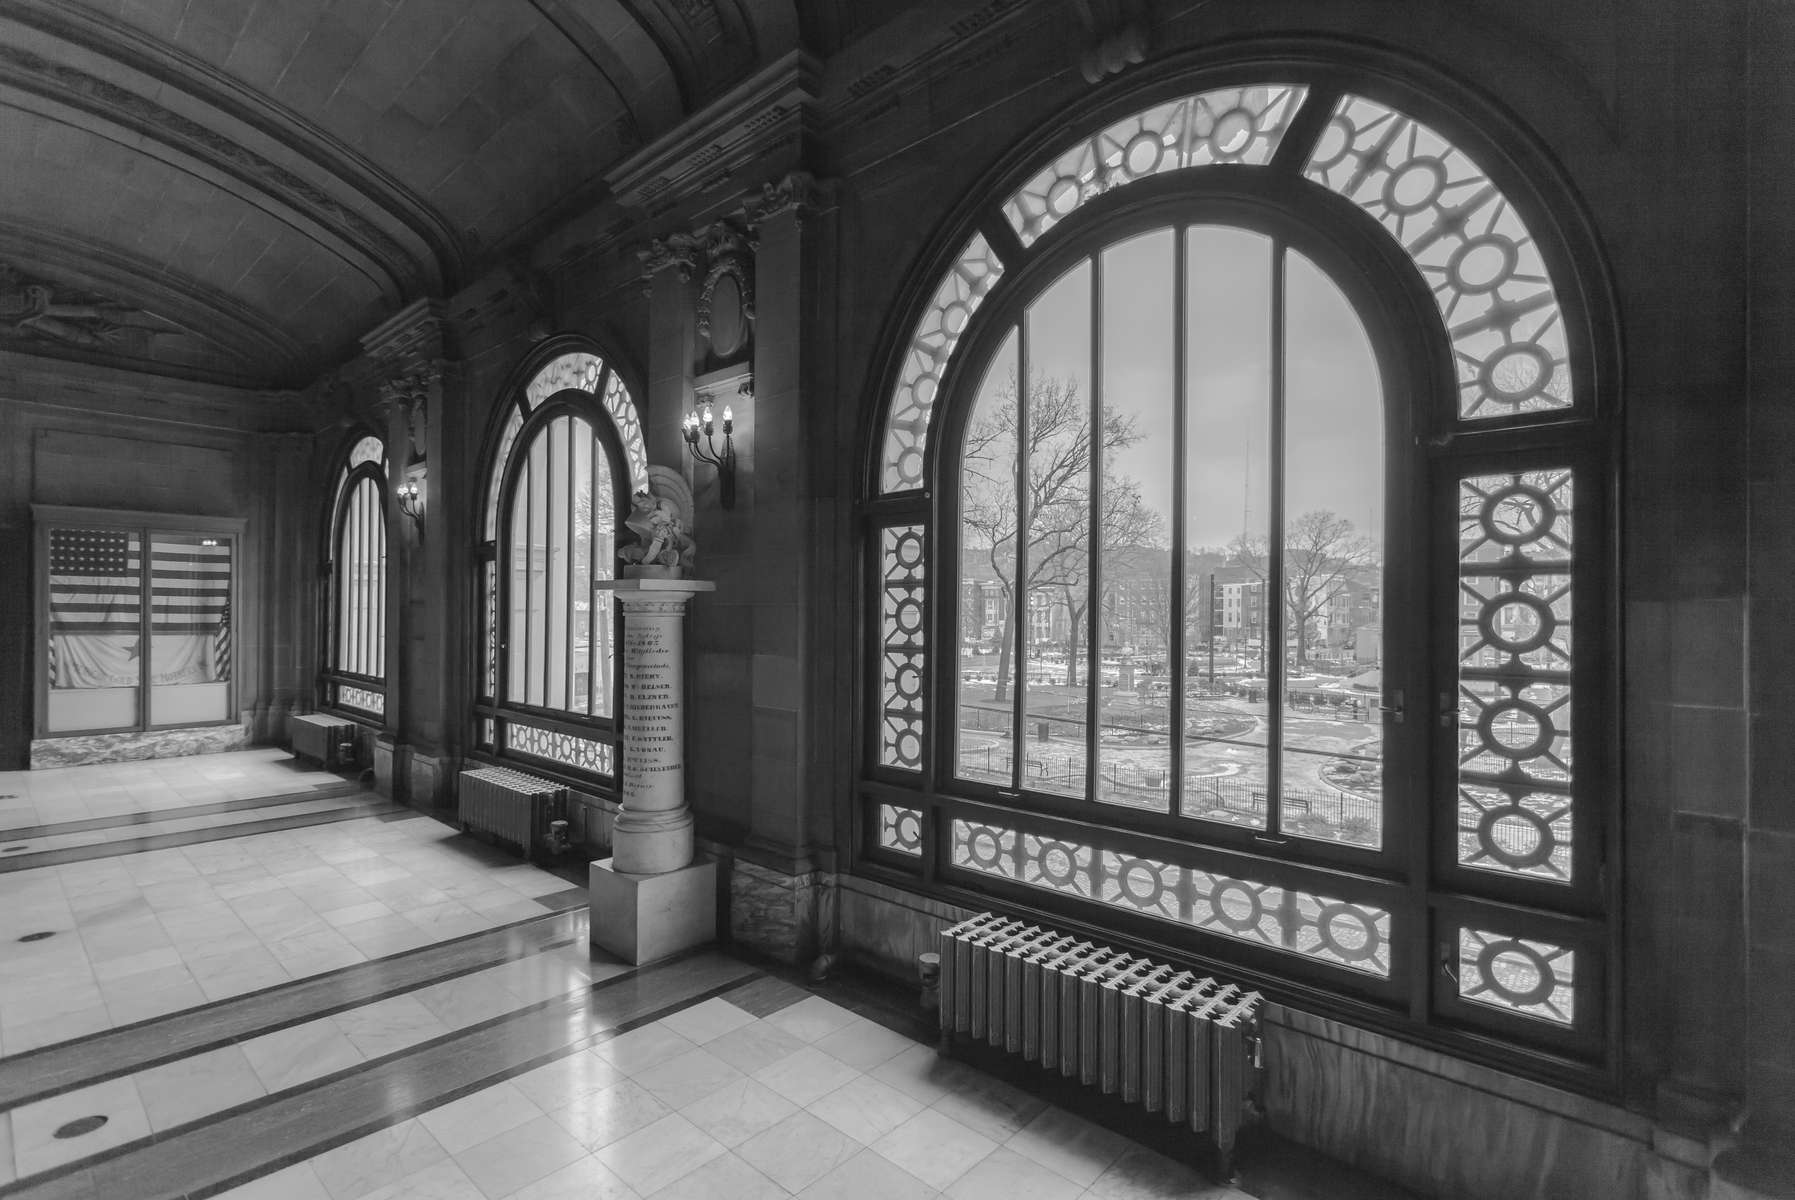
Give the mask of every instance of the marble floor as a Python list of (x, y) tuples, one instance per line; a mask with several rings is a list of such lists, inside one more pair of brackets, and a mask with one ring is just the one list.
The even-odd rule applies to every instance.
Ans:
[[(523, 1200), (832, 1197), (1075, 1200), (1273, 1195), (1219, 1186), (1175, 1162), (911, 1039), (859, 1003), (839, 1003), (724, 953), (704, 952), (637, 969), (588, 949), (583, 888), (463, 837), (443, 823), (362, 797), (364, 810), (270, 831), (242, 821), (165, 828), (154, 846), (120, 839), (92, 859), (0, 872), (0, 1197), (129, 1200)], [(341, 779), (295, 769), (283, 754), (258, 752), (0, 776), (0, 843), (14, 833), (84, 819), (132, 818), (136, 827), (177, 825), (183, 807), (292, 796)]]

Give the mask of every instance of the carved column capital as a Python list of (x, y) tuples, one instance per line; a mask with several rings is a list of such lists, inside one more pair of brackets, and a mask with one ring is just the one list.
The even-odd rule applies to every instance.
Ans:
[(665, 269), (677, 269), (681, 282), (690, 282), (696, 270), (699, 246), (698, 238), (688, 233), (674, 233), (662, 238), (652, 239), (647, 248), (637, 251), (637, 257), (642, 264), (645, 280)]
[(789, 213), (801, 224), (806, 218), (829, 207), (831, 203), (831, 187), (805, 171), (792, 171), (777, 180), (765, 183), (757, 190), (749, 193), (743, 198), (742, 212), (751, 229), (771, 217)]

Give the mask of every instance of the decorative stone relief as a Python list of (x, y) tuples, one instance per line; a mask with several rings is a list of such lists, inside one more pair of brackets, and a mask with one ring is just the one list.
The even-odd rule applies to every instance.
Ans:
[(429, 412), (434, 402), (440, 400), (446, 365), (446, 322), (439, 304), (427, 300), (413, 303), (362, 339), (365, 351), (375, 364), (378, 377), (376, 411), (381, 420), (390, 420), (396, 415), (403, 415), (411, 446), (411, 461), (416, 462), (426, 459)]
[(752, 231), (733, 220), (720, 220), (699, 231), (706, 271), (697, 302), (697, 332), (708, 341), (715, 360), (729, 361), (747, 352), (752, 342), (752, 325), (755, 319), (754, 253), (759, 241)]
[(116, 347), (134, 340), (146, 340), (158, 334), (184, 332), (156, 315), (87, 293), (29, 278), (8, 265), (0, 262), (0, 336), (57, 343), (86, 348)]

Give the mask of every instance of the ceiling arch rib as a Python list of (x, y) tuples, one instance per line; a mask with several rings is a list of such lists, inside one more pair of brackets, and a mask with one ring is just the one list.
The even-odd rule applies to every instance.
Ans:
[(416, 259), (387, 232), (309, 180), (234, 140), (120, 85), (13, 46), (0, 46), (0, 99), (19, 109), (101, 136), (204, 178), (220, 189), (281, 219), (360, 271), (395, 305), (425, 286)]
[[(152, 38), (103, 14), (73, 6), (52, 5), (45, 0), (9, 0), (7, 17), (67, 45), (75, 46), (190, 98), (200, 113), (214, 113), (257, 132), (283, 150), (293, 154), (403, 228), (419, 245), (401, 251), (425, 290), (453, 289), (465, 273), (465, 248), (447, 219), (406, 184), (287, 106), (278, 103), (202, 59)], [(383, 236), (378, 224), (363, 217), (358, 224)]]
[(630, 127), (629, 136), (618, 140), (631, 149), (673, 127), (684, 116), (679, 89), (669, 62), (646, 31), (617, 0), (530, 0), (534, 7), (582, 53), (616, 93)]

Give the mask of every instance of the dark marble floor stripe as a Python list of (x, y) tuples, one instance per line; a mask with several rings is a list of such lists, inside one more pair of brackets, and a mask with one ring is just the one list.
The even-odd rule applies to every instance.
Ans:
[(564, 945), (584, 936), (582, 905), (283, 984), (0, 1059), (0, 1111), (226, 1045)]
[(727, 1001), (758, 1018), (765, 1018), (813, 994), (803, 988), (768, 974), (763, 974), (726, 995)]
[(307, 789), (268, 795), (139, 811), (38, 825), (0, 829), (0, 841), (13, 841), (145, 824), (165, 820), (175, 820), (354, 794), (368, 790), (360, 784), (341, 780), (335, 780)]
[(711, 952), (637, 970), (271, 1097), (267, 1097), (0, 1189), (0, 1197), (112, 1200), (198, 1200), (344, 1144), (613, 1037), (709, 997), (726, 993), (757, 973), (756, 968)]
[(586, 904), (589, 899), (588, 887), (580, 886), (536, 898), (545, 906), (559, 910)]
[(214, 827), (152, 835), (104, 843), (9, 856), (0, 859), (0, 873), (8, 873), (214, 841), (382, 815), (394, 811), (382, 797), (370, 792), (371, 801), (347, 802), (343, 807)]

